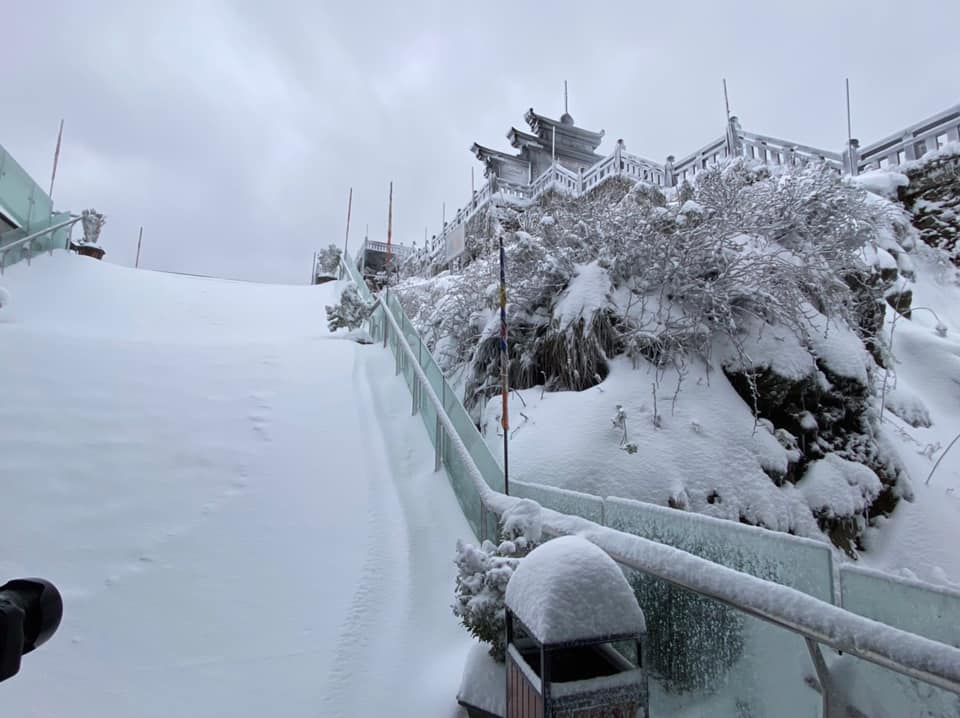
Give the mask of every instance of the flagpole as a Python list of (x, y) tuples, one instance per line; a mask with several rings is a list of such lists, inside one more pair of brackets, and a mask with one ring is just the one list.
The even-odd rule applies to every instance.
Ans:
[(386, 268), (388, 285), (389, 283), (389, 272), (392, 254), (392, 180), (389, 186), (388, 213), (387, 246)]
[(143, 228), (141, 225), (139, 232), (138, 242), (135, 263), (135, 268), (139, 268), (139, 263), (143, 233)]
[(346, 255), (349, 238), (349, 233), (351, 217), (352, 207), (352, 186), (349, 191), (348, 204), (348, 208), (346, 226), (346, 233), (344, 247), (344, 258)]
[(503, 458), (504, 480), (504, 493), (509, 495), (508, 443), (509, 439), (508, 399), (509, 393), (507, 338), (506, 301), (505, 274), (505, 253), (502, 232), (499, 237), (500, 301), (500, 364), (502, 395), (502, 414), (501, 421), (503, 432)]
[(61, 119), (58, 134), (52, 172), (49, 192), (48, 195), (52, 200), (53, 195), (53, 191), (61, 146), (64, 123), (64, 119)]

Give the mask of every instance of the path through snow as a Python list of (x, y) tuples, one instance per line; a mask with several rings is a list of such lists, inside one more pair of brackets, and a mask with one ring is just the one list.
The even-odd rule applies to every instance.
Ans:
[(21, 674), (0, 688), (0, 714), (26, 716), (253, 716), (458, 715), (454, 698), (469, 640), (450, 613), (454, 540), (471, 534), (443, 475), (432, 473), (432, 453), (387, 352), (329, 336), (322, 307), (337, 288), (272, 286), (135, 271), (59, 253), (9, 270), (2, 283), (11, 291), (12, 304), (0, 312), (0, 398), (0, 578), (34, 574), (52, 579), (65, 594), (65, 621), (51, 642), (25, 660)]

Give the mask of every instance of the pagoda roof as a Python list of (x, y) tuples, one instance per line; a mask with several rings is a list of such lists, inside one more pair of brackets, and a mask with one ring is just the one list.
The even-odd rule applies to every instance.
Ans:
[(542, 140), (548, 139), (548, 134), (555, 130), (557, 134), (564, 135), (585, 141), (594, 149), (598, 147), (604, 135), (604, 131), (596, 132), (576, 127), (573, 123), (573, 118), (566, 113), (560, 121), (538, 114), (531, 108), (526, 112), (524, 117), (533, 132)]
[(517, 156), (496, 150), (474, 143), (470, 149), (480, 161), (485, 161), (493, 159), (516, 162), (522, 160)]
[(517, 129), (513, 126), (506, 135), (512, 146), (519, 149), (528, 146), (532, 146), (540, 148), (544, 147), (543, 141), (541, 137)]

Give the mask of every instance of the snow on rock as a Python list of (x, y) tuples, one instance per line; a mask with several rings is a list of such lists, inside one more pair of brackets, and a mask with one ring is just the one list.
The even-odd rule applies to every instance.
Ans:
[(809, 342), (814, 353), (830, 373), (841, 377), (854, 379), (864, 386), (868, 385), (867, 363), (869, 356), (861, 340), (852, 330), (836, 321), (827, 318), (807, 304), (805, 311), (810, 318)]
[(842, 516), (851, 516), (862, 513), (876, 498), (882, 489), (882, 484), (874, 472), (864, 465), (847, 460), (835, 454), (828, 454), (825, 458), (812, 462), (809, 466), (798, 486), (813, 510), (829, 517)]
[(609, 304), (609, 297), (612, 290), (610, 274), (595, 261), (588, 264), (578, 266), (574, 277), (567, 288), (560, 296), (553, 310), (553, 316), (559, 323), (560, 328), (564, 328), (572, 322), (583, 316), (588, 322), (595, 313)]
[(880, 170), (874, 170), (849, 179), (853, 184), (871, 193), (893, 200), (897, 199), (898, 193), (898, 188), (908, 186), (909, 180), (906, 175), (898, 171)]
[(493, 659), (483, 643), (474, 643), (469, 652), (457, 696), (458, 701), (483, 710), (498, 716), (506, 716), (506, 678), (505, 665)]
[(638, 634), (645, 631), (644, 617), (633, 592), (617, 564), (600, 548), (583, 538), (576, 536), (564, 536), (541, 545), (522, 560), (507, 585), (506, 605), (531, 632), (534, 638), (543, 645), (621, 635)]
[(801, 380), (815, 372), (816, 366), (813, 358), (793, 330), (780, 325), (774, 327), (755, 318), (745, 318), (741, 324), (743, 332), (739, 349), (726, 336), (718, 338), (716, 345), (719, 357), (724, 366), (737, 371), (756, 369), (767, 369), (782, 377), (795, 381)]

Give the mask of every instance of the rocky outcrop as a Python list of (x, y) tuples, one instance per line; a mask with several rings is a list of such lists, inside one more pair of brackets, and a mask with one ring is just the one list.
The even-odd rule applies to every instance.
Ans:
[(955, 265), (960, 267), (960, 191), (960, 147), (954, 152), (942, 152), (930, 159), (918, 161), (908, 168), (906, 173), (910, 181), (908, 186), (899, 188), (899, 197), (911, 215), (922, 240), (929, 245), (946, 251)]

